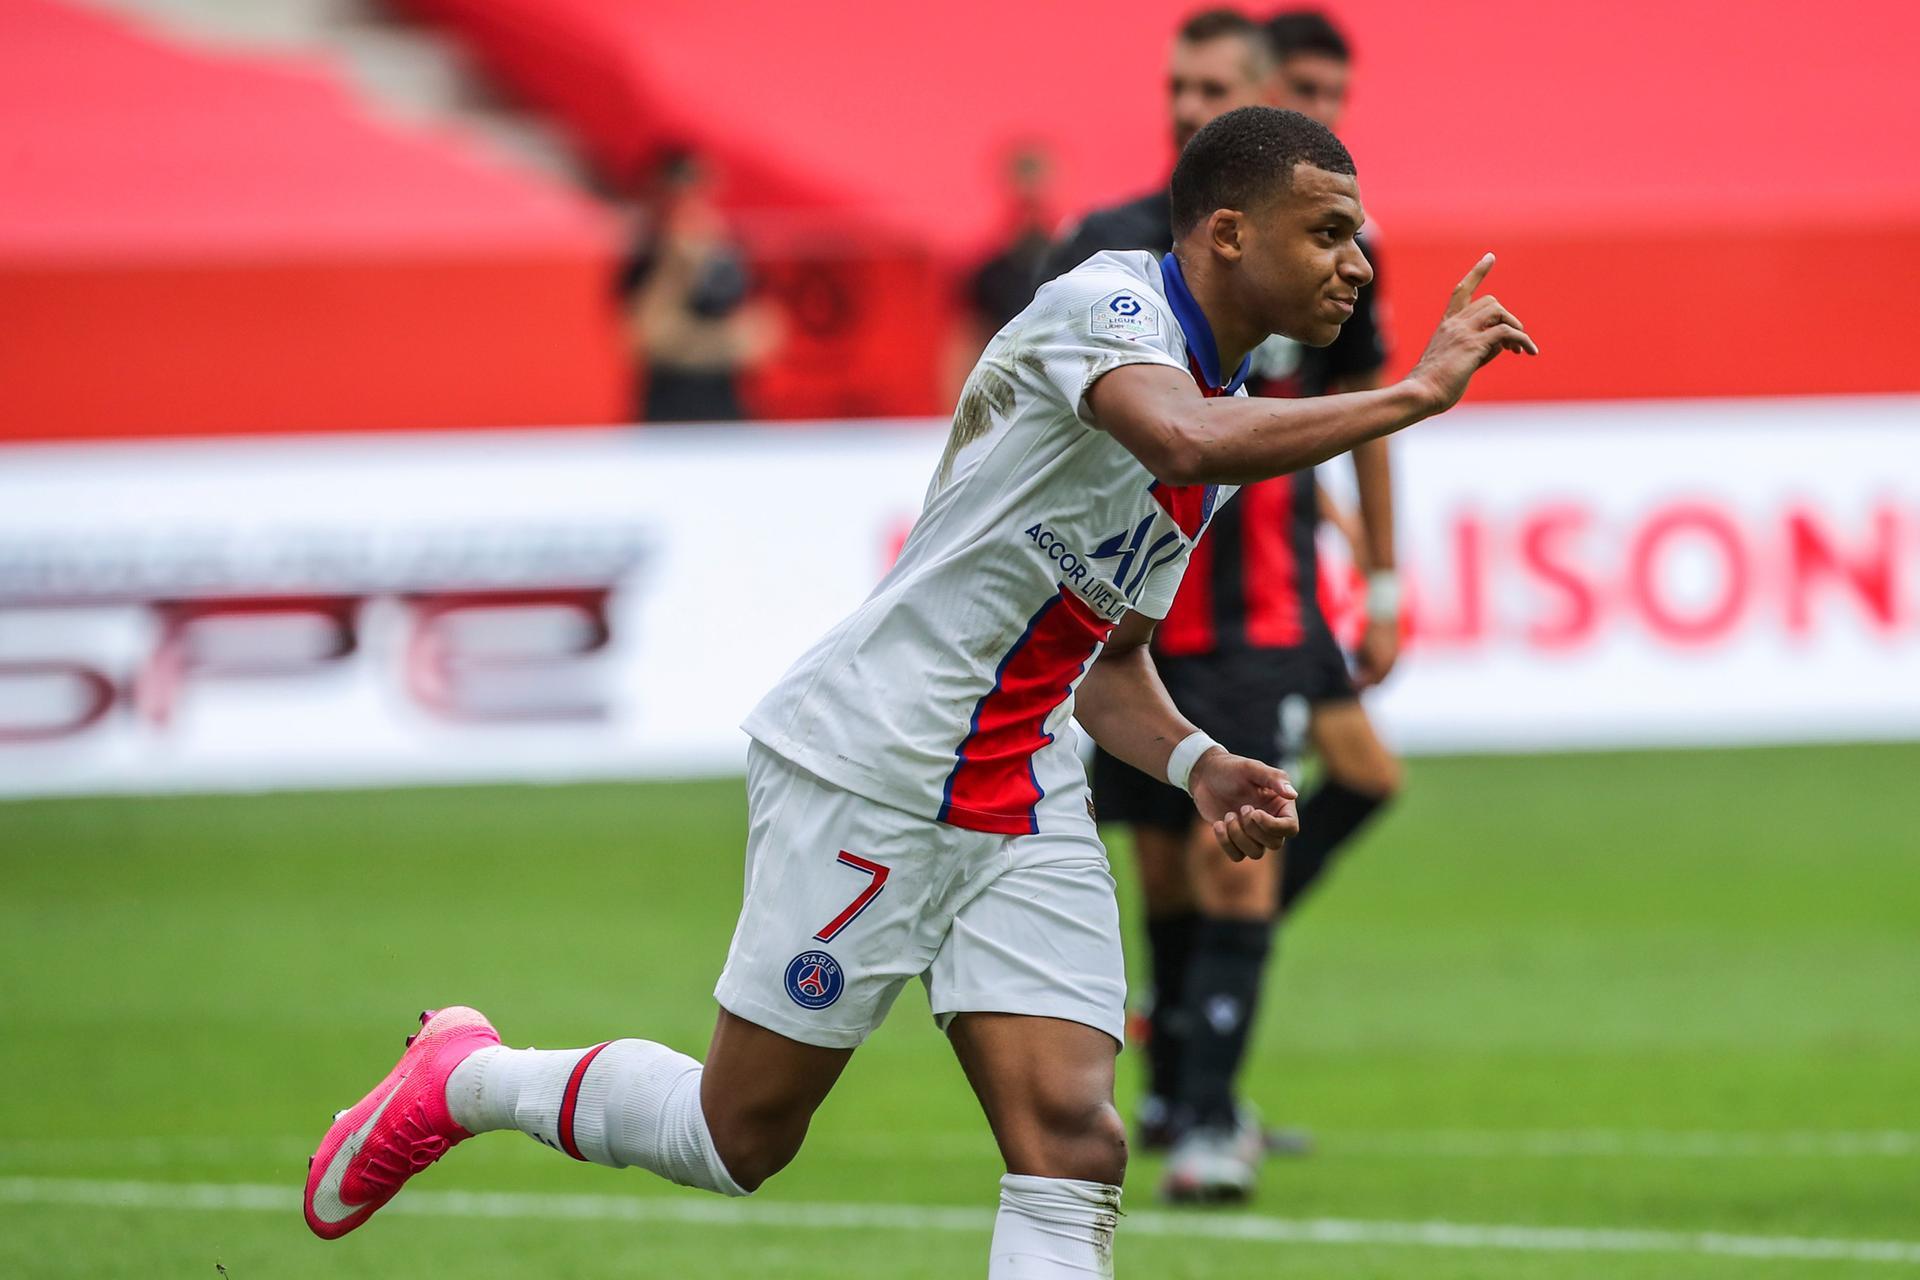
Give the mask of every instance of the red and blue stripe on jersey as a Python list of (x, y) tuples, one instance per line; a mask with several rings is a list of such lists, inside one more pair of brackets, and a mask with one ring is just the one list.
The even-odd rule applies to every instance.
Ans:
[(1230, 377), (1223, 377), (1216, 342), (1204, 313), (1185, 282), (1183, 271), (1175, 255), (1169, 251), (1161, 260), (1162, 278), (1166, 299), (1182, 331), (1194, 375), (1203, 392), (1209, 396), (1230, 395), (1236, 392), (1246, 380), (1252, 368), (1251, 353), (1245, 357)]
[(1039, 608), (998, 666), (993, 686), (979, 699), (945, 786), (938, 820), (970, 830), (1009, 835), (1028, 834), (1038, 831), (1037, 806), (1044, 794), (1034, 768), (1034, 756), (1053, 740), (1045, 721), (1066, 699), (1090, 660), (1116, 624), (1098, 615), (1065, 585)]
[[(1222, 378), (1216, 342), (1204, 314), (1184, 282), (1184, 274), (1174, 254), (1168, 252), (1161, 261), (1166, 297), (1182, 330), (1187, 349), (1189, 370), (1204, 398), (1214, 398), (1234, 394), (1245, 381), (1251, 369), (1251, 356), (1245, 357), (1230, 377)], [(1157, 481), (1149, 489), (1155, 499), (1190, 541), (1198, 539), (1211, 519), (1217, 504), (1218, 485), (1168, 486)]]
[(1148, 490), (1156, 501), (1190, 541), (1198, 538), (1212, 516), (1217, 503), (1218, 485), (1169, 486), (1155, 480)]

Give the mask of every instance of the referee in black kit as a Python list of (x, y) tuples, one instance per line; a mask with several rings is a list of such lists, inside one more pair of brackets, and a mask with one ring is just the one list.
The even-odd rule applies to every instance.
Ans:
[[(1295, 907), (1347, 840), (1400, 788), (1400, 765), (1375, 734), (1357, 691), (1386, 677), (1397, 656), (1400, 628), (1387, 445), (1383, 439), (1354, 450), (1361, 528), (1349, 532), (1368, 578), (1368, 626), (1351, 674), (1317, 602), (1315, 532), (1322, 515), (1335, 514), (1309, 471), (1247, 487), (1213, 519), (1154, 643), (1155, 662), (1177, 706), (1229, 750), (1290, 767), (1310, 747), (1321, 759), (1323, 782), (1301, 804), (1301, 831), (1278, 860), (1230, 862), (1197, 822), (1189, 796), (1102, 753), (1096, 755), (1093, 782), (1099, 817), (1131, 824), (1145, 899), (1154, 993), (1148, 1047), (1149, 1093), (1139, 1116), (1142, 1147), (1171, 1149), (1161, 1195), (1172, 1201), (1230, 1202), (1249, 1198), (1270, 1137), (1234, 1095), (1277, 919)], [(1189, 19), (1176, 38), (1168, 84), (1177, 147), (1219, 113), (1259, 103), (1299, 110), (1335, 130), (1345, 104), (1351, 57), (1346, 40), (1323, 14), (1308, 10), (1281, 13), (1262, 26), (1231, 10), (1212, 10)], [(1377, 276), (1331, 346), (1315, 350), (1276, 336), (1254, 352), (1249, 395), (1302, 397), (1376, 387), (1387, 354), (1376, 302), (1379, 262), (1375, 245), (1362, 233)], [(1102, 250), (1170, 248), (1172, 241), (1167, 193), (1163, 189), (1088, 215), (1047, 255), (1042, 282)], [(1305, 1138), (1276, 1134), (1275, 1142), (1303, 1151)]]

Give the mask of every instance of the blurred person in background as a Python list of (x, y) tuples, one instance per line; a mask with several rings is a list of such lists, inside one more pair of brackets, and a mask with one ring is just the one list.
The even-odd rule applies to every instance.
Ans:
[[(1330, 503), (1310, 470), (1250, 487), (1215, 520), (1153, 649), (1156, 663), (1176, 702), (1232, 750), (1293, 768), (1310, 745), (1321, 761), (1323, 781), (1302, 803), (1302, 831), (1277, 861), (1234, 863), (1214, 846), (1184, 794), (1098, 751), (1093, 784), (1101, 818), (1130, 824), (1145, 900), (1153, 995), (1147, 1036), (1148, 1092), (1139, 1116), (1139, 1141), (1148, 1150), (1172, 1148), (1161, 1194), (1173, 1201), (1233, 1201), (1249, 1197), (1265, 1150), (1306, 1151), (1305, 1134), (1268, 1132), (1235, 1094), (1272, 945), (1273, 925), (1314, 886), (1339, 850), (1400, 787), (1399, 763), (1378, 739), (1357, 690), (1384, 679), (1397, 659), (1400, 625), (1393, 545), (1391, 479), (1385, 441), (1374, 441), (1353, 450), (1361, 513), (1357, 522)], [(1188, 19), (1175, 38), (1167, 84), (1176, 147), (1212, 118), (1238, 106), (1263, 103), (1295, 109), (1336, 130), (1346, 103), (1351, 56), (1347, 41), (1323, 14), (1309, 10), (1282, 12), (1263, 26), (1233, 10), (1210, 10)], [(1387, 356), (1377, 305), (1377, 275), (1331, 347), (1313, 348), (1276, 336), (1255, 350), (1248, 390), (1261, 396), (1308, 396), (1375, 388)], [(1352, 675), (1319, 605), (1315, 535), (1321, 517), (1330, 516), (1352, 544), (1355, 562), (1368, 573), (1367, 626)], [(1159, 191), (1088, 215), (1049, 257), (1048, 267), (1063, 270), (1101, 249), (1162, 248), (1172, 241), (1166, 194)]]
[(777, 309), (751, 297), (752, 281), (743, 252), (731, 237), (724, 218), (713, 199), (710, 168), (691, 152), (675, 149), (664, 152), (651, 179), (641, 214), (642, 225), (619, 282), (630, 336), (644, 389), (636, 398), (639, 419), (650, 422), (704, 422), (737, 420), (746, 416), (739, 396), (739, 379), (775, 352), (785, 329)]
[(1036, 279), (1052, 245), (1054, 160), (1043, 144), (1022, 141), (1008, 150), (1002, 170), (1004, 241), (1001, 248), (969, 272), (965, 284), (965, 321), (957, 328), (948, 347), (944, 381), (947, 401), (956, 400), (960, 389), (991, 337), (1032, 300)]
[(1052, 207), (1054, 160), (1042, 145), (1025, 142), (1011, 150), (1004, 169), (1005, 217), (1010, 226), (1005, 246), (970, 273), (967, 295), (982, 349), (989, 338), (1024, 309), (1033, 296), (1035, 278), (1051, 246), (1054, 221)]
[[(1170, 49), (1167, 86), (1175, 158), (1199, 129), (1223, 113), (1243, 106), (1276, 105), (1272, 49), (1257, 24), (1238, 11), (1222, 8), (1197, 12), (1182, 24)], [(1161, 253), (1172, 247), (1167, 185), (1163, 182), (1134, 199), (1091, 212), (1067, 230), (1043, 260), (1036, 287), (1071, 269), (1096, 252), (1113, 249), (1152, 249)]]

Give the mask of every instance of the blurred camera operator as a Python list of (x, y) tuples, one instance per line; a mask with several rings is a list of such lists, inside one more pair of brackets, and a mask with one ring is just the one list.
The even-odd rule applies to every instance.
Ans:
[(639, 418), (651, 422), (704, 422), (737, 420), (745, 416), (739, 393), (740, 377), (774, 354), (785, 329), (777, 309), (751, 297), (752, 281), (744, 256), (713, 199), (709, 168), (690, 151), (672, 150), (663, 155), (656, 168), (642, 215), (645, 221), (620, 281), (632, 348), (642, 368), (645, 392), (639, 398)]

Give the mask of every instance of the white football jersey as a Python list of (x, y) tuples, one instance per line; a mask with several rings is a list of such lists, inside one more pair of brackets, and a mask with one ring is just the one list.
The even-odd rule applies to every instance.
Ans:
[(1093, 425), (1085, 396), (1097, 378), (1128, 364), (1152, 363), (1190, 372), (1206, 394), (1242, 394), (1247, 362), (1223, 381), (1213, 337), (1171, 254), (1102, 252), (1048, 285), (993, 338), (967, 382), (923, 510), (895, 565), (860, 608), (808, 651), (752, 712), (742, 727), (768, 749), (842, 789), (920, 816), (978, 831), (1015, 835), (1088, 824), (1085, 774), (1067, 730), (1075, 689), (1114, 627), (1129, 609), (1164, 618), (1198, 536), (1230, 486), (1162, 486), (1125, 447)]

